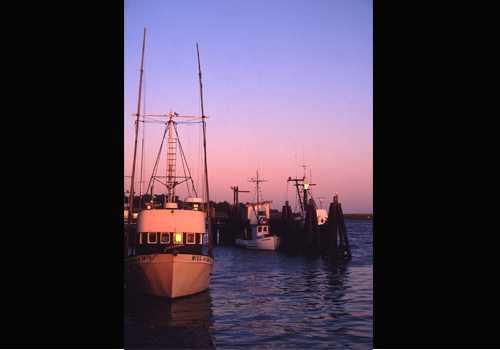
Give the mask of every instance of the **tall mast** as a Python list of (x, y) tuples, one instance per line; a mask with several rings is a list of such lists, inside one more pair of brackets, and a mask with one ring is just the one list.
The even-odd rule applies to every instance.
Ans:
[(262, 182), (266, 182), (269, 180), (261, 180), (259, 179), (258, 170), (257, 171), (257, 177), (255, 178), (251, 178), (251, 180), (247, 180), (247, 182), (256, 182), (256, 188), (257, 194), (256, 192), (257, 198), (257, 212), (255, 212), (255, 208), (252, 203), (252, 207), (256, 216), (257, 220), (258, 220), (259, 201), (259, 183)]
[(128, 220), (126, 240), (125, 249), (125, 256), (129, 255), (128, 254), (129, 241), (130, 233), (130, 229), (132, 217), (132, 212), (134, 197), (134, 190), (135, 174), (136, 160), (137, 146), (139, 123), (140, 106), (142, 85), (143, 69), (143, 65), (145, 45), (146, 28), (144, 28), (143, 46), (142, 53), (140, 76), (139, 96), (138, 101), (137, 115), (136, 126), (134, 152), (133, 162), (133, 166), (131, 180), (130, 201), (128, 211)]
[(257, 199), (257, 209), (259, 209), (259, 183), (258, 170), (257, 171), (257, 179), (256, 183)]
[(175, 196), (173, 191), (174, 187), (174, 178), (173, 180), (174, 174), (173, 163), (174, 159), (173, 134), (173, 115), (171, 115), (169, 122), (169, 130), (168, 153), (168, 180), (166, 185), (167, 189), (168, 201), (166, 197), (166, 202), (171, 203), (175, 202)]
[(211, 227), (211, 215), (209, 195), (208, 176), (207, 160), (206, 147), (206, 126), (203, 105), (202, 75), (201, 70), (198, 43), (196, 44), (197, 50), (198, 61), (199, 71), (200, 91), (201, 107), (202, 116), (203, 136), (204, 160), (204, 172), (207, 201), (207, 216), (209, 239), (208, 246), (209, 250), (208, 255), (213, 258), (214, 257), (213, 250), (213, 243)]
[(257, 171), (257, 176), (256, 178), (252, 178), (249, 180), (246, 181), (249, 182), (254, 182), (256, 183), (257, 197), (257, 205), (259, 202), (259, 183), (262, 182), (266, 182), (269, 180), (263, 180), (259, 179), (258, 169)]

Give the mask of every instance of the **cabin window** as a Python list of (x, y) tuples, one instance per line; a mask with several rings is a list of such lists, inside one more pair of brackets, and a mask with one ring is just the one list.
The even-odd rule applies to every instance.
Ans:
[(165, 244), (170, 243), (170, 234), (168, 233), (161, 233), (160, 243)]
[(195, 244), (196, 242), (195, 233), (187, 233), (186, 238), (186, 243), (189, 244)]
[(258, 214), (259, 216), (263, 216), (266, 217), (266, 211), (259, 211)]
[(266, 231), (267, 233), (267, 227), (265, 226), (263, 228), (265, 233)]
[(258, 228), (258, 232), (262, 232), (262, 226), (259, 226)]
[(155, 232), (151, 233), (149, 233), (148, 236), (148, 243), (151, 244), (155, 244), (157, 240), (157, 233)]
[(183, 234), (181, 233), (174, 233), (174, 243), (182, 243), (183, 239)]

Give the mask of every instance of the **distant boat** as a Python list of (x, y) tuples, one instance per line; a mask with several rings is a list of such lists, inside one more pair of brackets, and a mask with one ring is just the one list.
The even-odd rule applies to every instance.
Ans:
[[(277, 250), (279, 247), (281, 242), (281, 238), (272, 233), (269, 226), (268, 221), (270, 217), (270, 205), (273, 201), (265, 201), (263, 202), (251, 203), (247, 204), (244, 213), (244, 219), (249, 221), (249, 224), (245, 228), (244, 236), (235, 239), (236, 246), (250, 249), (261, 250)], [(257, 182), (256, 189), (257, 197), (258, 199), (259, 192), (258, 183), (268, 181), (266, 180), (260, 180), (257, 173), (257, 178), (248, 181)]]
[[(210, 225), (210, 215), (207, 209), (207, 217), (209, 228), (209, 236), (208, 255), (202, 254), (203, 246), (203, 236), (206, 232), (205, 225), (205, 216), (203, 209), (204, 200), (197, 197), (191, 175), (176, 176), (176, 159), (177, 139), (174, 139), (174, 117), (191, 118), (201, 118), (203, 126), (204, 164), (204, 180), (206, 203), (209, 203), (205, 140), (205, 118), (202, 105), (202, 117), (182, 116), (172, 112), (168, 115), (140, 115), (138, 110), (137, 116), (162, 117), (169, 117), (168, 128), (163, 136), (165, 140), (168, 131), (167, 172), (166, 176), (156, 176), (157, 167), (155, 166), (150, 184), (157, 181), (165, 187), (166, 193), (162, 207), (157, 209), (152, 205), (138, 213), (134, 237), (128, 227), (126, 248), (127, 256), (129, 251), (128, 243), (130, 239), (134, 243), (131, 256), (125, 258), (125, 277), (126, 285), (142, 293), (158, 296), (172, 298), (190, 295), (204, 291), (208, 288), (214, 263)], [(188, 197), (184, 202), (176, 203), (175, 186), (189, 181), (193, 186), (194, 197)], [(201, 69), (200, 71), (200, 90), (201, 88)], [(132, 194), (130, 203), (134, 202)], [(134, 194), (133, 187), (130, 193)], [(132, 175), (132, 185), (134, 180)], [(158, 157), (161, 153), (161, 147)]]
[[(324, 209), (320, 209), (316, 208), (316, 213), (318, 224), (319, 225), (325, 225), (328, 218), (328, 212)], [(299, 216), (295, 218), (295, 220), (300, 222), (300, 227), (303, 227), (305, 220), (307, 211), (302, 211)]]
[(310, 187), (316, 185), (311, 183), (307, 183), (307, 179), (305, 175), (299, 179), (293, 179), (292, 180), (290, 176), (287, 181), (294, 181), (297, 188), (297, 196), (301, 209), (300, 215), (294, 219), (299, 222), (299, 227), (303, 227), (304, 225), (307, 211), (307, 207), (311, 204), (308, 202), (312, 200), (312, 204), (316, 210), (316, 213), (318, 225), (322, 225), (326, 224), (328, 217), (328, 213), (326, 209), (318, 209), (311, 192), (311, 188)]

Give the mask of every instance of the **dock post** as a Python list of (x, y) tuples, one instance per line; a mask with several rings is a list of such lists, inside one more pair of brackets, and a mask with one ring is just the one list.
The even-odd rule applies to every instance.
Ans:
[(339, 243), (338, 248), (338, 252), (341, 258), (345, 258), (345, 252), (344, 239), (341, 227), (341, 220), (339, 208), (341, 204), (339, 203), (338, 202), (336, 213), (338, 229), (338, 239)]
[(343, 258), (345, 253), (347, 253), (347, 257), (348, 259), (352, 259), (350, 248), (347, 235), (344, 219), (343, 214), (342, 207), (340, 203), (339, 202), (337, 208), (339, 220), (339, 233), (340, 241), (343, 246), (341, 250), (342, 256)]
[(319, 230), (318, 226), (316, 209), (311, 198), (307, 207), (305, 220), (304, 224), (304, 228), (306, 240), (306, 250), (307, 254), (317, 254), (319, 249), (320, 243)]
[(320, 253), (321, 245), (321, 241), (317, 216), (316, 207), (314, 203), (312, 197), (309, 201), (309, 206), (313, 209), (311, 210), (312, 216), (311, 215), (312, 223), (312, 232), (313, 250), (314, 254), (316, 254)]
[(217, 230), (219, 225), (215, 225), (215, 217), (212, 217), (211, 219), (211, 223), (212, 239), (212, 243), (214, 246), (217, 245)]
[(334, 201), (330, 204), (328, 218), (328, 233), (330, 237), (330, 259), (334, 259), (338, 256), (337, 243), (337, 208), (338, 196), (334, 196)]

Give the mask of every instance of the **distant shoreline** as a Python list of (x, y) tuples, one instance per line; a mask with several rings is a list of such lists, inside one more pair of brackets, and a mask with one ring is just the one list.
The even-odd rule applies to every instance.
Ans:
[[(345, 220), (373, 220), (373, 214), (343, 214)], [(281, 219), (282, 213), (277, 211), (271, 211), (271, 219)]]
[(373, 220), (373, 214), (344, 214), (344, 219), (347, 220)]

